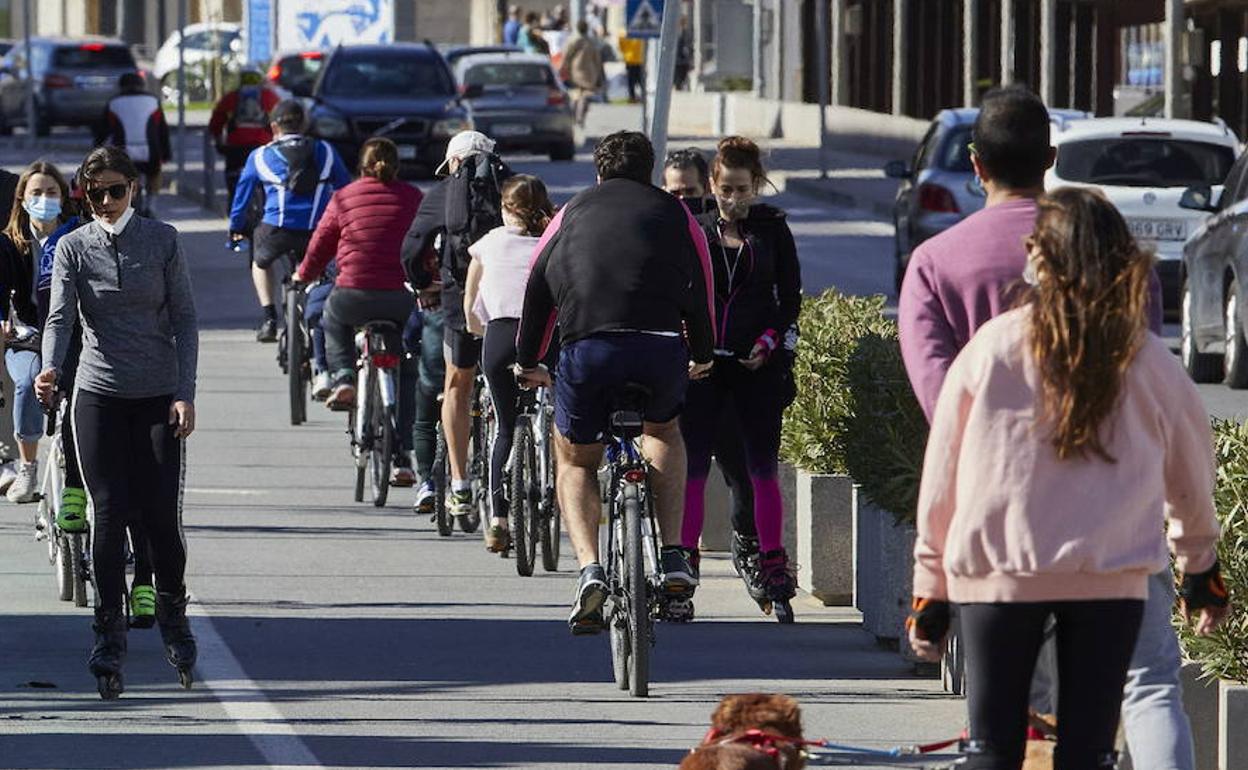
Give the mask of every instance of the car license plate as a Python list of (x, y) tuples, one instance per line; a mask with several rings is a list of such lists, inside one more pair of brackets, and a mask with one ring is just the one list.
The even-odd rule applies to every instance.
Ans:
[(528, 135), (532, 132), (532, 126), (525, 124), (512, 124), (505, 123), (501, 124), (496, 124), (493, 128), (493, 132), (496, 136), (503, 137), (512, 137)]
[(418, 156), (418, 148), (411, 145), (400, 145), (398, 148), (398, 155), (400, 160), (410, 161), (415, 160)]
[(1186, 237), (1187, 224), (1185, 220), (1166, 219), (1130, 219), (1128, 223), (1132, 233), (1137, 239), (1151, 241), (1183, 241)]
[(101, 76), (81, 76), (77, 78), (77, 85), (81, 88), (93, 90), (106, 90), (112, 88), (115, 84), (115, 79)]

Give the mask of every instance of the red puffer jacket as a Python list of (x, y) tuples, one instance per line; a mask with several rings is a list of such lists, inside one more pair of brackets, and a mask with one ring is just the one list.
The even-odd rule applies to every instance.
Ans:
[(315, 279), (336, 256), (339, 270), (336, 285), (345, 288), (368, 290), (395, 290), (404, 288), (406, 277), (400, 258), (400, 251), (404, 236), (412, 222), (422, 199), (422, 192), (404, 182), (396, 181), (386, 183), (374, 178), (364, 177), (337, 191), (333, 196), (315, 230), (299, 272), (304, 279)]

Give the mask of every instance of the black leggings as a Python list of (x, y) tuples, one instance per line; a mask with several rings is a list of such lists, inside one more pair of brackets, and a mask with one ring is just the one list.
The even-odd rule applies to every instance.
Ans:
[(519, 319), (493, 319), (487, 327), (482, 350), (482, 370), (488, 384), (495, 415), (495, 433), (490, 461), (490, 489), (493, 503), (492, 512), (495, 517), (507, 517), (508, 511), (504, 491), (504, 473), (511, 451), (517, 415), (517, 403), (520, 392), (512, 367), (516, 362), (517, 352), (515, 343)]
[(1048, 617), (1055, 616), (1058, 666), (1058, 737), (1055, 770), (1098, 770), (1115, 766), (1112, 760), (1126, 677), (1143, 614), (1143, 600), (1102, 600), (1029, 603), (959, 604), (962, 638), (966, 650), (969, 718), (971, 745), (966, 770), (1018, 770), (1024, 758), (1030, 686)]
[(758, 537), (754, 516), (754, 497), (752, 484), (747, 467), (745, 452), (745, 441), (735, 406), (731, 404), (722, 410), (714, 443), (714, 455), (730, 493), (730, 513), (733, 530), (739, 535), (751, 538)]
[(169, 419), (172, 396), (137, 399), (118, 398), (81, 390), (76, 394), (72, 412), (82, 476), (95, 512), (93, 555), (99, 608), (122, 609), (125, 592), (125, 539), (127, 526), (134, 521), (140, 522), (147, 537), (146, 549), (160, 592), (183, 594), (186, 551), (181, 525), (183, 465), (183, 442), (175, 438)]

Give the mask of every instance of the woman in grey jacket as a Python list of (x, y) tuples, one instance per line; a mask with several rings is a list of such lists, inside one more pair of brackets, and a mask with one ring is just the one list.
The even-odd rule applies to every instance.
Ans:
[(147, 530), (157, 589), (156, 613), (168, 660), (176, 668), (184, 685), (189, 687), (197, 650), (186, 619), (185, 565), (186, 551), (181, 529), (183, 441), (195, 428), (194, 402), (198, 347), (196, 317), (189, 277), (174, 227), (135, 214), (131, 205), (138, 173), (131, 159), (118, 147), (102, 147), (89, 154), (77, 175), (95, 221), (62, 238), (54, 257), (50, 307), (43, 343), (44, 368), (35, 384), (42, 401), (52, 402), (75, 322), (82, 321), (83, 343), (71, 413), (83, 479), (94, 510), (93, 557), (98, 598), (95, 613), (95, 643), (89, 662), (103, 698), (116, 698), (123, 690), (121, 671), (126, 652), (125, 577), (124, 540), (128, 520), (138, 518)]

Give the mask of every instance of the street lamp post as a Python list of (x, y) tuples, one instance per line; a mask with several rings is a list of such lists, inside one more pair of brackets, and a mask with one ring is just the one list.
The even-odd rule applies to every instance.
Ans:
[(23, 29), (26, 76), (27, 86), (24, 94), (27, 132), (27, 146), (33, 149), (35, 145), (36, 120), (34, 95), (33, 58), (31, 48), (32, 5), (31, 0), (23, 0)]
[(667, 147), (669, 118), (674, 79), (679, 33), (679, 23), (682, 11), (681, 0), (666, 0), (663, 14), (655, 88), (655, 99), (647, 128), (654, 148), (656, 160), (656, 178), (661, 178), (661, 170)]
[(179, 40), (178, 51), (178, 72), (177, 76), (178, 96), (177, 110), (178, 114), (177, 139), (177, 188), (181, 193), (185, 171), (187, 150), (186, 137), (186, 122), (185, 109), (187, 81), (186, 75), (185, 46), (185, 30), (187, 23), (187, 0), (179, 0), (178, 13)]

